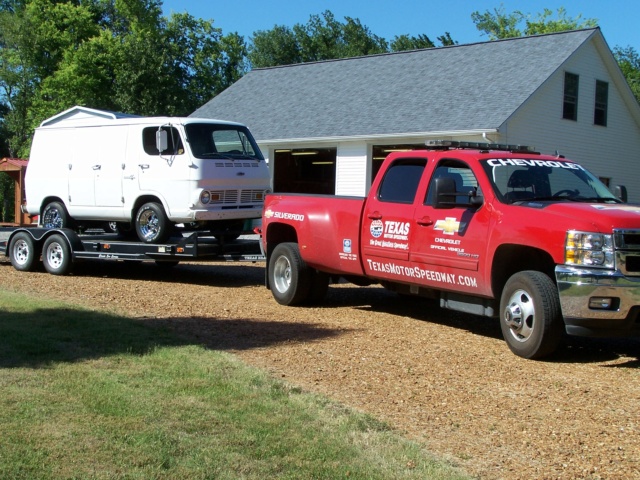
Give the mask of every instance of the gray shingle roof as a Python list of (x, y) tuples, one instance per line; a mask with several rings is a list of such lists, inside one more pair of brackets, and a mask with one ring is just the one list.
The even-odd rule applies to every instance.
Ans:
[(332, 137), (349, 137), (474, 130), (498, 128), (521, 105), (583, 44), (599, 29), (595, 28), (569, 32), (415, 51), (253, 70), (192, 114), (192, 116), (234, 120), (248, 125), (258, 141)]

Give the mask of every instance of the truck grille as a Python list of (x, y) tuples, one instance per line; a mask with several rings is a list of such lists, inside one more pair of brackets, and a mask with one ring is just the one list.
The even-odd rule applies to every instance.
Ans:
[(631, 276), (640, 276), (640, 230), (615, 230), (613, 232), (616, 260), (616, 264), (623, 274)]

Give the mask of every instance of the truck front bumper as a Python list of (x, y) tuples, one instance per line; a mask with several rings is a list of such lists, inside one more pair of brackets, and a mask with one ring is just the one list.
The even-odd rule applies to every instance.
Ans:
[(580, 336), (631, 336), (640, 335), (640, 277), (628, 277), (619, 272), (615, 271), (557, 266), (555, 271), (562, 311), (564, 318), (567, 333)]

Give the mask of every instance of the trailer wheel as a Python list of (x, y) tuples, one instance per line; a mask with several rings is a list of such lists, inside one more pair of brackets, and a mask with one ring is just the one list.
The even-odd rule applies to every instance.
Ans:
[(53, 234), (44, 243), (42, 256), (45, 269), (50, 273), (56, 275), (64, 275), (70, 272), (72, 268), (72, 260), (71, 249), (65, 237), (58, 234)]
[(276, 246), (270, 257), (268, 269), (269, 281), (272, 293), (276, 301), (282, 305), (299, 305), (309, 298), (311, 279), (311, 272), (300, 255), (299, 248), (296, 243), (281, 243)]
[(502, 312), (501, 329), (505, 340), (512, 352), (521, 357), (529, 359), (537, 359), (548, 355), (555, 351), (562, 340), (564, 325), (557, 288), (553, 281), (545, 273), (534, 271), (523, 271), (515, 274), (508, 280), (502, 293), (500, 311)]
[(19, 232), (11, 239), (8, 250), (11, 263), (16, 270), (21, 271), (32, 271), (36, 268), (40, 253), (33, 238), (27, 232)]
[(42, 212), (42, 226), (46, 228), (71, 228), (71, 219), (63, 203), (56, 201), (50, 203), (45, 206)]
[(168, 239), (170, 232), (170, 223), (162, 205), (154, 202), (150, 202), (142, 205), (138, 210), (135, 220), (135, 229), (139, 239), (143, 242), (148, 244), (155, 243), (161, 243)]

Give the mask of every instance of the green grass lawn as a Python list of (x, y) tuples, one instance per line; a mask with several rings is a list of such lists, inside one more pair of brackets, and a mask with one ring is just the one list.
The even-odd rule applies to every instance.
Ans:
[(455, 479), (466, 478), (370, 416), (354, 412), (324, 398), (305, 393), (243, 364), (231, 355), (184, 343), (169, 331), (143, 325), (135, 320), (0, 291), (0, 479), (202, 479), (328, 479), (339, 478), (386, 479)]

